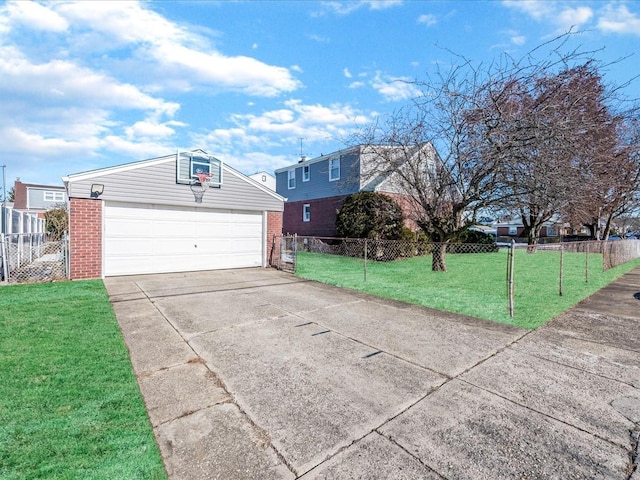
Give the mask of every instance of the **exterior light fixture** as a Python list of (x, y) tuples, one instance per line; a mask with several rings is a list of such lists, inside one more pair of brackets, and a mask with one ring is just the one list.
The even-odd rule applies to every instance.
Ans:
[(103, 193), (104, 189), (104, 185), (102, 184), (92, 184), (91, 187), (91, 195), (90, 193), (91, 198), (96, 198), (96, 199)]

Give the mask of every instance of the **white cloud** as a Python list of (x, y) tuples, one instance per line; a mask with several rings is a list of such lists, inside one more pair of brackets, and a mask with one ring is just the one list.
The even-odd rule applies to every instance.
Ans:
[(505, 35), (509, 38), (509, 42), (511, 45), (515, 45), (519, 46), (522, 45), (526, 43), (526, 37), (515, 30), (507, 30), (500, 33)]
[(133, 85), (119, 82), (105, 75), (63, 60), (54, 60), (44, 63), (31, 63), (14, 47), (0, 47), (0, 92), (8, 96), (31, 96), (31, 102), (37, 99), (43, 105), (60, 103), (96, 106), (109, 106), (114, 108), (151, 110), (161, 114), (173, 115), (179, 108), (178, 104), (148, 95)]
[(629, 11), (628, 7), (623, 4), (617, 5), (609, 4), (603, 8), (597, 25), (600, 30), (607, 32), (626, 34), (640, 35), (640, 18), (634, 13)]
[(360, 81), (354, 81), (349, 84), (349, 88), (354, 89), (360, 88), (365, 86), (366, 85), (364, 82)]
[(435, 25), (437, 23), (437, 19), (435, 15), (431, 14), (423, 14), (418, 17), (417, 23), (428, 25), (429, 26)]
[(372, 10), (382, 10), (402, 5), (403, 0), (365, 0), (361, 3), (367, 4)]
[(420, 90), (413, 84), (411, 79), (407, 77), (394, 77), (377, 72), (371, 84), (374, 89), (388, 101), (395, 101), (406, 100), (417, 97), (420, 93)]
[(518, 46), (523, 45), (526, 43), (526, 37), (523, 35), (512, 35), (510, 39), (511, 43)]
[(349, 69), (345, 67), (343, 70), (343, 73), (346, 78), (352, 78), (352, 74), (350, 73)]
[(362, 8), (368, 8), (371, 10), (383, 10), (402, 5), (403, 0), (360, 0), (356, 1), (327, 1), (321, 2), (325, 12), (316, 13), (319, 15), (329, 12), (339, 15), (348, 15)]
[(325, 36), (323, 36), (316, 34), (306, 34), (306, 37), (310, 39), (319, 43), (328, 43), (330, 42), (330, 38)]
[[(301, 85), (286, 68), (269, 65), (254, 58), (243, 56), (227, 56), (211, 48), (209, 40), (195, 30), (168, 20), (137, 2), (124, 2), (94, 1), (53, 4), (60, 15), (64, 16), (74, 29), (84, 32), (90, 31), (90, 36), (104, 35), (102, 47), (106, 49), (125, 46), (132, 49), (137, 56), (146, 60), (145, 67), (156, 66), (171, 82), (172, 74), (179, 78), (185, 90), (192, 88), (192, 83), (229, 91), (240, 91), (250, 95), (270, 97), (295, 90)], [(175, 88), (180, 83), (171, 83)]]
[(172, 137), (175, 133), (175, 129), (171, 127), (183, 127), (187, 125), (185, 123), (172, 121), (168, 122), (158, 122), (153, 119), (146, 119), (148, 120), (139, 121), (133, 124), (132, 126), (125, 128), (125, 133), (128, 139), (132, 140), (149, 139), (155, 139), (155, 140)]
[(121, 44), (142, 42), (156, 45), (168, 42), (172, 43), (187, 44), (195, 46), (199, 42), (206, 42), (206, 39), (189, 30), (186, 26), (181, 26), (164, 18), (159, 14), (149, 9), (143, 8), (143, 4), (133, 1), (126, 1), (116, 2), (95, 0), (91, 2), (79, 1), (55, 3), (51, 5), (58, 13), (67, 19), (72, 25), (80, 30), (104, 34), (112, 43)]
[(566, 8), (560, 11), (557, 17), (557, 23), (566, 30), (568, 30), (572, 27), (579, 27), (589, 22), (593, 18), (594, 14), (593, 10), (591, 8), (583, 6), (584, 7), (570, 8)]
[(68, 29), (68, 24), (65, 19), (52, 10), (41, 4), (33, 1), (20, 1), (16, 2), (8, 2), (0, 12), (0, 16), (6, 16), (9, 23), (19, 23), (25, 25), (34, 30), (57, 32), (62, 32)]
[(572, 28), (579, 28), (590, 22), (594, 16), (593, 10), (587, 6), (582, 6), (574, 7), (575, 3), (559, 2), (553, 2), (545, 0), (504, 0), (503, 3), (506, 7), (521, 11), (539, 22), (547, 22), (555, 27), (557, 32), (564, 32), (568, 31)]
[[(224, 129), (215, 129), (209, 132), (193, 135), (193, 144), (204, 146), (205, 150), (218, 152), (226, 157), (238, 158), (233, 162), (239, 169), (245, 163), (248, 155), (266, 155), (257, 153), (271, 147), (281, 147), (291, 145), (291, 156), (284, 164), (291, 163), (300, 137), (305, 139), (305, 150), (315, 152), (316, 156), (323, 148), (327, 154), (331, 149), (330, 144), (343, 149), (342, 139), (363, 125), (371, 121), (373, 117), (359, 111), (348, 105), (338, 104), (325, 105), (317, 104), (309, 105), (295, 99), (286, 101), (281, 109), (266, 111), (258, 115), (251, 114), (234, 115), (231, 120), (235, 127)], [(283, 165), (283, 158), (282, 157), (263, 165), (259, 168), (272, 169)], [(242, 155), (238, 152), (248, 152)]]
[(253, 58), (242, 56), (228, 57), (216, 52), (206, 53), (190, 49), (182, 45), (167, 43), (154, 48), (150, 53), (155, 56), (158, 62), (167, 64), (171, 68), (180, 68), (183, 75), (188, 75), (191, 81), (196, 80), (200, 83), (209, 84), (231, 91), (241, 91), (250, 95), (272, 97), (284, 92), (292, 91), (300, 87), (300, 82), (291, 77), (288, 69), (281, 67), (269, 66)]
[(523, 12), (537, 20), (541, 20), (554, 15), (555, 9), (554, 3), (546, 0), (504, 0), (503, 3), (506, 6)]

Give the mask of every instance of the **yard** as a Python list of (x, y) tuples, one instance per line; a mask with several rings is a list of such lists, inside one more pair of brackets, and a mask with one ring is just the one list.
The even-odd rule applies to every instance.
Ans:
[[(602, 266), (602, 255), (590, 254), (587, 261), (584, 253), (565, 253), (563, 260), (563, 295), (559, 296), (560, 270), (560, 255), (558, 251), (541, 250), (534, 254), (528, 254), (523, 250), (516, 250), (514, 265), (515, 303), (515, 317), (509, 317), (506, 275), (507, 267), (507, 249), (492, 253), (462, 254), (447, 254), (448, 272), (432, 272), (430, 255), (383, 262), (368, 261), (366, 265), (366, 282), (364, 276), (364, 264), (363, 259), (298, 251), (296, 274), (301, 277), (410, 303), (532, 329), (538, 327), (640, 264), (640, 258), (604, 272)], [(588, 283), (585, 273), (588, 264)]]
[(29, 478), (63, 479), (165, 479), (166, 475), (126, 349), (102, 281), (80, 281), (0, 287), (0, 326), (2, 333), (0, 344), (0, 477), (7, 480)]

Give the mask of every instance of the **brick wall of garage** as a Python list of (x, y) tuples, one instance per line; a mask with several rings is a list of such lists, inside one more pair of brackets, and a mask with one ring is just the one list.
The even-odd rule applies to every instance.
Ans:
[[(283, 230), (283, 234), (296, 234), (304, 236), (331, 237), (336, 237), (336, 222), (337, 212), (344, 202), (346, 195), (319, 199), (285, 203), (284, 207)], [(310, 222), (303, 222), (303, 207), (306, 203), (310, 205)]]
[(267, 266), (277, 266), (278, 262), (278, 257), (280, 246), (279, 241), (279, 237), (282, 233), (283, 225), (283, 212), (279, 211), (268, 211), (267, 214), (266, 250), (267, 254)]
[(102, 274), (102, 217), (103, 201), (91, 199), (71, 198), (69, 215), (70, 227), (70, 279), (81, 279), (100, 278)]

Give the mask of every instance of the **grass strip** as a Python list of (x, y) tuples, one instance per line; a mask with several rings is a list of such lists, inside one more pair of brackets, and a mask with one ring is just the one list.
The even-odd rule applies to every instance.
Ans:
[(10, 286), (0, 287), (0, 478), (7, 480), (20, 479), (165, 479), (166, 475), (123, 340), (102, 281), (98, 280)]
[(446, 254), (447, 272), (435, 272), (431, 271), (431, 256), (415, 257), (386, 262), (367, 261), (366, 280), (364, 280), (364, 259), (300, 251), (298, 254), (296, 276), (368, 293), (382, 297), (531, 329), (536, 328), (574, 305), (640, 264), (638, 259), (607, 271), (602, 270), (602, 256), (593, 254), (588, 257), (588, 283), (585, 273), (587, 263), (584, 253), (564, 253), (563, 296), (559, 296), (560, 272), (560, 251), (541, 250), (531, 255), (522, 250), (516, 250), (514, 271), (515, 295), (515, 317), (509, 318), (506, 275), (507, 267), (507, 249), (492, 253), (464, 254)]

